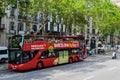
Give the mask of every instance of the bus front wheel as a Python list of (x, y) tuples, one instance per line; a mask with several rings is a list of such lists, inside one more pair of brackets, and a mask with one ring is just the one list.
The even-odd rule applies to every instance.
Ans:
[(1, 63), (5, 63), (5, 58), (2, 58), (0, 61)]
[(42, 62), (38, 62), (37, 66), (37, 70), (38, 68), (39, 70), (44, 68), (43, 63)]

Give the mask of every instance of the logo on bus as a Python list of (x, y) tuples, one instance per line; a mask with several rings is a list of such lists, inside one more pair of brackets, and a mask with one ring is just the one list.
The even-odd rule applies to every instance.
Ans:
[(27, 46), (27, 48), (30, 48), (30, 46)]

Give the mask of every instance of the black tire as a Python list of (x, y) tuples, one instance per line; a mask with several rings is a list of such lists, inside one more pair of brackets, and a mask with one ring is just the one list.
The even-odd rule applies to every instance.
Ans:
[(78, 57), (75, 57), (75, 62), (76, 62), (80, 61)]
[(4, 58), (3, 57), (0, 61), (0, 63), (5, 63), (6, 59)]
[(37, 65), (37, 69), (40, 70), (44, 68), (44, 66), (42, 62), (38, 62)]
[(73, 59), (71, 58), (69, 58), (69, 63), (73, 63)]

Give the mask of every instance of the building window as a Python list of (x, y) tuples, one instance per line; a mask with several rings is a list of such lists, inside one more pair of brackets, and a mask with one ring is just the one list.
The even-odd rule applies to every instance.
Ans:
[(37, 30), (37, 26), (35, 25), (34, 24), (32, 28), (35, 33)]
[(18, 16), (19, 19), (22, 19), (23, 12), (19, 11)]
[(27, 14), (27, 20), (31, 21), (29, 20), (31, 20), (31, 15), (29, 14)]
[(37, 34), (42, 34), (43, 29), (42, 28), (40, 24), (39, 26), (39, 32), (38, 30)]
[(48, 15), (48, 20), (49, 22), (53, 22), (52, 17), (52, 15)]
[(58, 32), (59, 30), (58, 31), (58, 26), (55, 22), (54, 25), (54, 30), (52, 30)]
[(66, 32), (66, 26), (65, 25), (61, 26), (63, 27), (63, 32)]
[(92, 34), (95, 34), (95, 29), (92, 29)]
[(14, 22), (10, 22), (10, 30), (14, 30)]
[(38, 21), (37, 14), (33, 19), (33, 21), (37, 22)]
[(15, 16), (15, 9), (13, 7), (12, 10), (10, 12), (10, 16)]
[(39, 22), (41, 22), (42, 24), (43, 20), (43, 13), (40, 13), (39, 16)]
[(87, 31), (88, 35), (90, 32), (90, 30), (88, 28)]
[(88, 34), (87, 37), (88, 38), (90, 38)]
[(19, 31), (24, 31), (24, 27), (23, 23), (19, 23), (18, 26)]
[(26, 23), (26, 30), (29, 31), (30, 29), (30, 23)]

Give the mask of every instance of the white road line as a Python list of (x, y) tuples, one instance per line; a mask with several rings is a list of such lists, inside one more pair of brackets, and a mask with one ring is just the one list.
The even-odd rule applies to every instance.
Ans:
[(84, 79), (82, 80), (88, 80), (96, 76), (90, 76)]
[(111, 68), (107, 69), (109, 70), (113, 70), (117, 68), (118, 67), (113, 67)]

